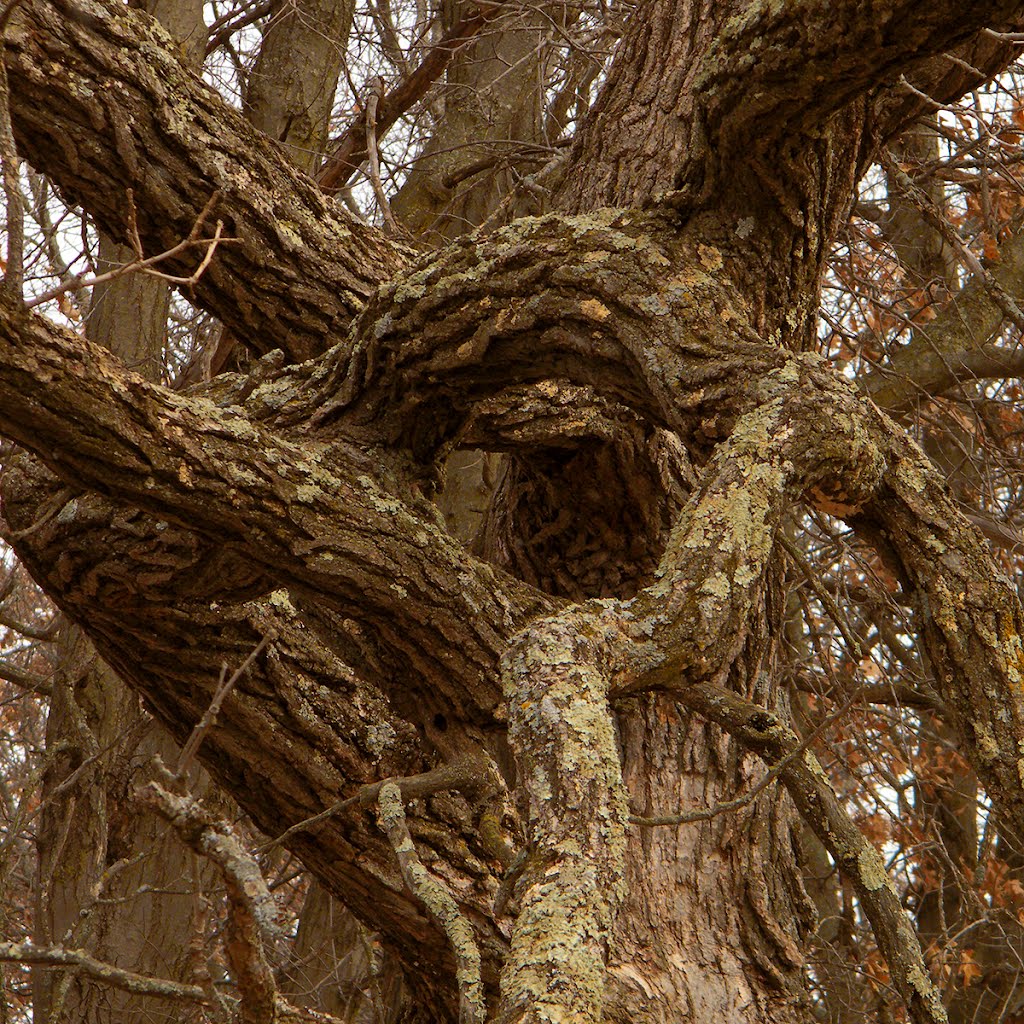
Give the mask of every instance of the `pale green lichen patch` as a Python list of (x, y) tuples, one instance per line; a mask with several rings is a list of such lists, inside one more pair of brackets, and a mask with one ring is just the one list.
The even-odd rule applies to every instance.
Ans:
[(323, 492), (321, 488), (314, 483), (299, 485), (296, 490), (296, 499), (305, 504), (314, 504), (323, 496)]
[(872, 891), (876, 891), (888, 885), (892, 886), (882, 858), (878, 851), (865, 840), (864, 844), (857, 857), (859, 875), (866, 888)]
[(284, 589), (279, 589), (270, 593), (267, 599), (269, 604), (273, 607), (293, 617), (297, 614), (296, 610), (290, 599), (288, 591)]
[(304, 248), (305, 244), (297, 225), (287, 221), (280, 220), (275, 222), (278, 238), (284, 250), (288, 252), (293, 252), (298, 251)]
[(999, 759), (1000, 753), (999, 745), (988, 724), (980, 719), (972, 719), (971, 724), (976, 740), (978, 750), (983, 760), (993, 762)]

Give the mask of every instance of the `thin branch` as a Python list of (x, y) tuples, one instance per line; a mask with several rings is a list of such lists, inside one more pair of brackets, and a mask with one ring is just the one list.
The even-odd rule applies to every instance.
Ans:
[[(219, 244), (223, 242), (236, 242), (237, 238), (222, 237), (223, 221), (217, 220), (213, 238), (203, 239), (197, 237), (205, 220), (219, 197), (220, 192), (214, 192), (196, 221), (188, 237), (170, 249), (148, 258), (141, 258), (141, 245), (135, 225), (131, 195), (129, 191), (129, 236), (133, 250), (138, 253), (140, 258), (99, 275), (75, 275), (29, 301), (25, 306), (31, 309), (69, 292), (78, 291), (131, 273), (142, 272), (177, 285), (194, 286), (208, 267)], [(198, 268), (188, 278), (164, 274), (153, 269), (159, 263), (195, 246), (206, 247)]]
[(215, 864), (225, 880), (228, 899), (228, 932), (225, 949), (240, 996), (239, 1017), (242, 1024), (275, 1024), (278, 998), (273, 972), (264, 953), (264, 945), (276, 937), (276, 904), (268, 889), (255, 859), (242, 845), (230, 825), (216, 818), (194, 797), (172, 793), (154, 780), (138, 792), (138, 801), (153, 810), (170, 823), (184, 843)]
[[(822, 767), (809, 749), (787, 762), (779, 775), (801, 814), (842, 871), (850, 879), (888, 965), (890, 974), (914, 1024), (949, 1024), (946, 1012), (928, 973), (918, 937), (906, 915), (879, 852), (854, 823), (835, 794)], [(800, 748), (800, 738), (778, 715), (714, 684), (681, 685), (674, 693), (684, 705), (715, 722), (764, 759), (781, 762)]]
[[(457, 790), (472, 796), (484, 795), (493, 785), (488, 763), (473, 755), (466, 755), (426, 772), (404, 778), (384, 780), (399, 786), (404, 800), (418, 799), (449, 790)], [(385, 781), (362, 785), (353, 796), (339, 800), (321, 812), (297, 823), (259, 848), (258, 852), (263, 853), (282, 844), (295, 835), (308, 830), (336, 815), (357, 806), (368, 807), (377, 802), (381, 788)], [(513, 855), (509, 852), (495, 855), (501, 860), (511, 860)]]
[(123, 969), (96, 959), (82, 950), (70, 950), (57, 947), (38, 946), (33, 943), (0, 942), (0, 961), (34, 964), (46, 966), (73, 968), (112, 987), (137, 995), (176, 999), (202, 1003), (207, 1003), (207, 996), (201, 987), (162, 979), (153, 978)]
[[(483, 28), (495, 15), (494, 8), (476, 7), (431, 49), (414, 71), (380, 100), (376, 114), (376, 129), (380, 135), (386, 133), (406, 111), (412, 107), (441, 75), (455, 54), (479, 34)], [(317, 176), (317, 181), (325, 191), (336, 192), (345, 186), (368, 155), (366, 122), (360, 117), (340, 136), (332, 142), (332, 150)]]
[(29, 672), (12, 665), (0, 657), (0, 679), (26, 691), (34, 693), (40, 696), (49, 697), (52, 693), (52, 689), (44, 677), (35, 673)]
[(252, 24), (270, 12), (274, 8), (275, 0), (263, 0), (263, 2), (251, 3), (239, 10), (233, 8), (227, 13), (214, 21), (209, 27), (209, 36), (204, 55), (208, 56), (228, 41), (233, 34)]
[[(102, 983), (135, 995), (167, 999), (176, 999), (211, 1006), (214, 1002), (202, 987), (138, 974), (99, 960), (80, 950), (70, 950), (59, 947), (40, 946), (30, 942), (0, 942), (0, 962), (20, 963), (74, 969)], [(280, 1018), (319, 1024), (343, 1024), (338, 1017), (311, 1009), (293, 1006), (278, 998), (276, 1008)]]
[(272, 631), (267, 633), (231, 676), (225, 680), (226, 666), (222, 670), (220, 682), (204, 714), (193, 730), (181, 751), (175, 774), (180, 779), (189, 769), (204, 738), (215, 723), (224, 701), (237, 682), (257, 657), (275, 637)]
[(849, 650), (857, 662), (863, 657), (861, 643), (849, 630), (847, 620), (821, 582), (819, 577), (790, 538), (780, 531), (779, 538), (781, 544), (807, 581), (839, 630)]
[(456, 976), (460, 997), (459, 1024), (483, 1024), (486, 1012), (482, 987), (480, 953), (470, 924), (447, 889), (427, 871), (417, 853), (406, 822), (401, 789), (395, 782), (389, 781), (381, 785), (378, 798), (378, 822), (388, 837), (396, 854), (403, 878), (411, 891), (419, 898), (435, 921), (444, 931), (454, 951), (456, 962)]
[(367, 99), (366, 110), (366, 140), (369, 177), (376, 199), (389, 230), (397, 234), (399, 230), (381, 181), (379, 159), (376, 136), (376, 112), (383, 89), (383, 79), (378, 78)]
[(776, 764), (744, 795), (733, 800), (720, 803), (708, 808), (672, 815), (647, 818), (630, 815), (630, 823), (642, 826), (668, 826), (693, 823), (711, 819), (725, 813), (740, 809), (749, 804), (795, 760), (803, 754), (831, 724), (839, 719), (864, 696), (864, 687), (858, 687), (843, 704), (817, 724), (814, 729), (803, 738), (798, 745)]

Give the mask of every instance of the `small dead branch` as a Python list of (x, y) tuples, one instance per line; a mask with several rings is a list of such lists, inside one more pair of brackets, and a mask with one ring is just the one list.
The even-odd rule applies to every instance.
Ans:
[(275, 637), (272, 632), (264, 636), (260, 643), (255, 647), (231, 676), (226, 679), (226, 665), (222, 669), (219, 684), (204, 715), (194, 728), (182, 749), (175, 772), (177, 778), (181, 779), (191, 766), (202, 742), (206, 735), (215, 723), (224, 701), (235, 685), (254, 660)]
[[(178, 1000), (215, 1007), (208, 994), (202, 987), (148, 976), (125, 970), (94, 958), (82, 950), (70, 950), (59, 947), (39, 946), (32, 943), (0, 942), (0, 961), (72, 969), (99, 982), (135, 995)], [(336, 1016), (314, 1010), (295, 1007), (279, 999), (277, 1005), (278, 1019), (309, 1022), (309, 1024), (343, 1024)]]
[[(448, 790), (457, 790), (476, 800), (482, 809), (480, 825), (481, 836), (491, 854), (507, 869), (516, 857), (515, 852), (504, 839), (497, 825), (497, 817), (492, 806), (503, 795), (504, 786), (492, 762), (474, 755), (466, 755), (430, 771), (406, 778), (386, 780), (386, 782), (398, 786), (404, 801), (419, 799)], [(258, 852), (263, 853), (285, 842), (297, 834), (309, 830), (336, 815), (358, 806), (368, 808), (378, 801), (381, 788), (385, 781), (363, 785), (353, 796), (339, 800), (321, 812), (297, 823), (277, 837), (260, 847)]]
[(480, 955), (471, 926), (446, 888), (426, 870), (417, 853), (406, 822), (402, 792), (397, 782), (387, 781), (380, 786), (378, 798), (378, 823), (388, 837), (396, 854), (404, 882), (424, 905), (434, 920), (444, 931), (454, 951), (456, 962), (456, 975), (460, 997), (459, 1024), (477, 1024), (485, 1019), (485, 1007), (482, 988)]
[(216, 818), (194, 797), (173, 793), (154, 780), (139, 791), (138, 800), (170, 823), (184, 843), (213, 862), (219, 869), (226, 883), (228, 902), (228, 920), (226, 952), (239, 993), (239, 1020), (244, 1024), (276, 1024), (278, 997), (273, 973), (264, 951), (264, 945), (274, 938), (276, 930), (276, 905), (255, 859), (242, 845), (230, 825)]
[(389, 231), (397, 234), (399, 230), (381, 181), (379, 157), (377, 146), (376, 129), (376, 113), (380, 99), (383, 93), (383, 79), (378, 78), (367, 100), (366, 109), (366, 140), (369, 178), (377, 201)]
[[(178, 286), (191, 287), (197, 283), (210, 264), (218, 246), (222, 243), (237, 242), (238, 238), (222, 236), (223, 221), (217, 220), (212, 238), (200, 238), (199, 234), (205, 221), (219, 197), (220, 192), (214, 192), (196, 221), (188, 237), (171, 248), (148, 258), (142, 258), (140, 241), (135, 223), (134, 205), (130, 189), (128, 195), (129, 202), (128, 225), (129, 244), (138, 257), (131, 262), (98, 275), (77, 274), (46, 291), (26, 303), (26, 308), (31, 309), (60, 296), (100, 284), (131, 273), (144, 273)], [(205, 250), (197, 269), (187, 277), (166, 274), (155, 269), (158, 264), (172, 258), (189, 249), (202, 246)]]
[(70, 950), (57, 947), (38, 946), (32, 943), (0, 942), (0, 961), (70, 968), (112, 987), (137, 995), (190, 1001), (203, 1003), (207, 1002), (206, 993), (198, 986), (149, 977), (122, 969), (96, 959), (82, 950)]

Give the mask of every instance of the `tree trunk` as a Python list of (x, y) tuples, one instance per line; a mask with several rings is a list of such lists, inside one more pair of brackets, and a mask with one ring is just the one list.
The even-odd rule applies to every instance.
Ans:
[[(214, 215), (238, 242), (218, 246), (194, 296), (268, 356), (248, 379), (227, 375), (183, 396), (134, 378), (103, 352), (0, 296), (0, 429), (34, 454), (3, 480), (6, 527), (24, 562), (180, 739), (209, 703), (214, 664), (236, 664), (269, 634), (203, 746), (203, 762), (264, 831), (285, 839), (328, 891), (374, 928), (403, 964), (418, 1011), (438, 1019), (522, 1021), (812, 1021), (802, 970), (814, 910), (800, 880), (798, 813), (850, 883), (912, 1022), (941, 1024), (946, 1014), (879, 852), (856, 826), (791, 722), (782, 651), (786, 597), (782, 534), (794, 506), (840, 518), (894, 568), (955, 731), (1008, 833), (1024, 834), (1019, 601), (940, 479), (907, 435), (813, 352), (822, 266), (876, 143), (914, 118), (928, 95), (953, 97), (1009, 58), (979, 30), (1019, 22), (1017, 4), (882, 3), (867, 20), (861, 4), (706, 5), (655, 0), (631, 19), (594, 115), (579, 133), (554, 214), (460, 241), (423, 258), (334, 209), (207, 91), (177, 72), (137, 17), (109, 0), (52, 11), (39, 0), (26, 0), (7, 41), (17, 137), (31, 158), (87, 203), (110, 232), (125, 231), (109, 192), (130, 185), (140, 206), (139, 234), (150, 251), (189, 231), (217, 189)], [(513, 455), (476, 558), (450, 537), (429, 501), (437, 462), (454, 445)], [(631, 822), (741, 798), (728, 812), (674, 825)], [(940, 71), (926, 59), (961, 45), (972, 58)], [(118, 83), (100, 114), (90, 98), (115, 68)], [(131, 114), (132, 140), (91, 127)], [(53, 478), (89, 492), (70, 503)], [(781, 785), (754, 791), (767, 765)], [(315, 832), (300, 823), (332, 807)], [(59, 53), (66, 81), (47, 74)], [(895, 78), (914, 75), (914, 100)], [(168, 264), (195, 268), (194, 252)]]

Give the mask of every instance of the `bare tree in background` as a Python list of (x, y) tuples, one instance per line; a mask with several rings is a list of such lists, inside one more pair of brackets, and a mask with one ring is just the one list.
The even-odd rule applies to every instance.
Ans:
[[(197, 854), (225, 890), (223, 961), (159, 940), (156, 960), (98, 940), (109, 894), (138, 923), (139, 879), (107, 892), (113, 850), (108, 779), (79, 784), (78, 767), (104, 763), (120, 728), (74, 672), (45, 673), (26, 653), (5, 663), (9, 685), (52, 690), (51, 734), (67, 721), (67, 739), (42, 752), (41, 877), (66, 876), (82, 926), (39, 928), (30, 944), (9, 909), (3, 959), (38, 965), (39, 985), (66, 1000), (98, 992), (94, 1020), (143, 1019), (155, 1000), (267, 1022), (320, 1009), (343, 1019), (594, 1021), (1020, 1020), (1022, 1013), (1024, 661), (1018, 593), (1020, 243), (1020, 94), (1011, 75), (1024, 15), (1017, 4), (826, 3), (697, 5), (655, 0), (634, 10), (482, 7), (416, 13), (413, 43), (390, 6), (250, 5), (218, 18), (206, 47), (235, 69), (241, 112), (188, 70), (187, 33), (109, 0), (21, 0), (4, 38), (13, 134), (21, 155), (135, 260), (166, 253), (155, 268), (223, 326), (183, 388), (161, 387), (123, 343), (62, 327), (25, 306), (13, 258), (0, 302), (0, 430), (24, 451), (4, 454), (3, 532), (26, 569), (177, 741), (184, 744), (270, 843), (258, 865), (199, 789), (154, 767), (134, 810), (170, 823), (164, 841)], [(262, 880), (283, 848), (316, 878), (288, 953)], [(414, 148), (404, 179), (390, 177), (389, 127), (402, 115)], [(318, 159), (339, 77), (356, 112)], [(380, 210), (378, 229), (346, 191), (363, 166)], [(379, 81), (365, 60), (370, 25), (394, 74)], [(6, 801), (10, 851), (29, 833), (15, 798)], [(254, 25), (264, 40), (250, 59), (238, 41)], [(61, 859), (71, 834), (88, 866)], [(133, 993), (122, 1019), (110, 987)], [(114, 305), (118, 333), (140, 323)], [(26, 715), (24, 749), (40, 738)]]

